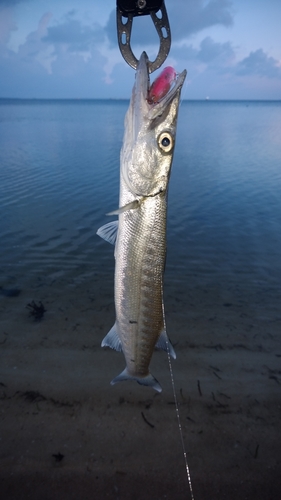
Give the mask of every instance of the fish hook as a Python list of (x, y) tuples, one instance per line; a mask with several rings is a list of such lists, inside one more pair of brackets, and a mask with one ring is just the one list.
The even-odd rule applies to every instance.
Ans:
[(116, 9), (117, 17), (117, 28), (118, 42), (121, 53), (126, 62), (133, 68), (136, 69), (139, 62), (132, 51), (130, 43), (133, 18), (134, 17), (142, 15), (150, 15), (154, 24), (160, 40), (160, 47), (156, 59), (153, 61), (148, 61), (149, 74), (153, 72), (161, 66), (166, 59), (170, 50), (171, 42), (171, 35), (169, 22), (164, 0), (117, 0), (117, 5)]

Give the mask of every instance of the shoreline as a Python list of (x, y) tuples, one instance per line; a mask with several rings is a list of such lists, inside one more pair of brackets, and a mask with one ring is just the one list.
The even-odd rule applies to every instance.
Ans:
[[(1, 488), (4, 500), (21, 499), (98, 498), (120, 499), (190, 499), (166, 353), (155, 351), (150, 368), (164, 389), (161, 394), (132, 382), (124, 382), (112, 387), (109, 381), (124, 368), (123, 354), (100, 348), (100, 342), (114, 322), (114, 307), (109, 283), (102, 282), (94, 289), (85, 282), (61, 293), (59, 287), (45, 287), (37, 291), (37, 297), (24, 290), (18, 297), (1, 297), (2, 325), (0, 337), (1, 372), (0, 383), (1, 405), (1, 442), (0, 465)], [(172, 364), (181, 421), (195, 499), (260, 500), (274, 500), (281, 495), (280, 465), (281, 455), (278, 437), (280, 433), (281, 358), (279, 297), (269, 293), (267, 298), (260, 288), (253, 290), (247, 302), (235, 285), (221, 288), (177, 284), (165, 286), (167, 323), (168, 331), (178, 358)], [(36, 321), (28, 315), (26, 304), (32, 300), (42, 301), (47, 311), (41, 321)]]

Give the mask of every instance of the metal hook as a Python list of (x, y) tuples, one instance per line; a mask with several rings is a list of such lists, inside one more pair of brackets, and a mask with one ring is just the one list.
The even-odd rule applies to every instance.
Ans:
[[(140, 15), (150, 15), (158, 34), (160, 41), (160, 47), (156, 59), (153, 61), (148, 61), (149, 74), (151, 73), (160, 67), (166, 59), (170, 50), (171, 42), (171, 35), (168, 17), (164, 2), (165, 1), (154, 1), (154, 7), (150, 8), (148, 4), (153, 2), (142, 0), (138, 0), (137, 2), (133, 2), (135, 8), (124, 8), (121, 1), (117, 1), (117, 26), (118, 42), (121, 53), (126, 62), (133, 68), (136, 69), (138, 64), (138, 60), (133, 53), (131, 47), (130, 42), (133, 19), (133, 17)], [(122, 22), (124, 18), (126, 22)]]

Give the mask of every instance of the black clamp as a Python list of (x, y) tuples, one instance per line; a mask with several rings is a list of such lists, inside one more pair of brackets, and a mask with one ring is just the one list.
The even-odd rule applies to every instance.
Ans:
[(149, 72), (151, 73), (160, 67), (167, 58), (171, 44), (171, 35), (168, 17), (164, 2), (164, 0), (117, 0), (117, 28), (118, 42), (121, 53), (126, 62), (133, 68), (137, 68), (138, 61), (132, 51), (130, 42), (133, 19), (133, 17), (144, 15), (150, 15), (158, 34), (160, 41), (160, 47), (156, 59), (153, 61), (148, 61)]

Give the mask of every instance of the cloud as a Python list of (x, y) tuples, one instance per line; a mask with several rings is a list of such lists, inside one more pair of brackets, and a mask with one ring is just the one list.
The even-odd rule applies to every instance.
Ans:
[(240, 61), (237, 66), (237, 74), (241, 76), (248, 75), (256, 75), (264, 77), (273, 78), (281, 78), (281, 69), (280, 65), (278, 61), (272, 57), (267, 55), (262, 49), (259, 49), (250, 53), (249, 56)]
[(0, 0), (0, 9), (1, 7), (2, 6), (7, 7), (11, 7), (19, 3), (22, 3), (28, 1), (26, 0)]
[(198, 49), (194, 48), (194, 46), (190, 44), (188, 45), (185, 43), (181, 45), (173, 47), (172, 52), (176, 60), (181, 59), (179, 60), (185, 61), (194, 60), (197, 58), (198, 54)]
[(52, 17), (52, 13), (45, 13), (42, 17), (38, 24), (37, 30), (29, 34), (26, 39), (25, 43), (20, 45), (18, 50), (17, 59), (22, 61), (30, 66), (35, 63), (41, 64), (49, 72), (51, 71), (50, 66), (50, 58), (52, 57), (45, 44), (43, 43), (42, 38), (46, 35), (49, 23)]
[(248, 77), (255, 77), (257, 83), (261, 78), (268, 78), (276, 81), (276, 85), (281, 78), (281, 65), (278, 60), (268, 55), (261, 49), (252, 52), (241, 61), (237, 60), (237, 55), (233, 46), (230, 42), (219, 43), (214, 40), (210, 37), (205, 37), (201, 42), (198, 49), (191, 45), (184, 44), (173, 50), (174, 57), (188, 67), (189, 77), (196, 80), (198, 76), (204, 74), (206, 79), (216, 76), (219, 82), (223, 78), (237, 79), (241, 82), (243, 77), (246, 83)]
[(228, 0), (211, 0), (207, 1), (201, 0), (174, 0), (169, 9), (169, 15), (171, 26), (172, 35), (174, 40), (185, 39), (191, 35), (199, 32), (206, 28), (213, 26), (220, 25), (227, 27), (233, 25), (232, 1)]
[[(79, 58), (86, 62), (93, 56), (95, 46), (102, 42), (105, 37), (101, 27), (97, 25), (92, 26), (84, 25), (79, 21), (72, 19), (75, 11), (71, 11), (65, 17), (63, 22), (54, 26), (50, 26), (51, 19), (53, 17), (51, 13), (45, 13), (39, 22), (37, 29), (29, 34), (26, 38), (25, 42), (19, 46), (17, 54), (10, 51), (6, 51), (6, 55), (15, 64), (26, 64), (26, 71), (36, 71), (36, 66), (40, 65), (50, 74), (60, 69), (55, 63), (59, 58), (62, 69), (69, 74), (75, 74), (80, 63)], [(73, 58), (66, 54), (72, 52)], [(98, 58), (96, 52), (94, 57)], [(103, 55), (100, 59), (104, 60)]]
[(195, 48), (193, 45), (184, 44), (172, 50), (177, 59), (181, 59), (183, 61), (193, 61), (201, 65), (223, 67), (227, 66), (235, 60), (235, 52), (230, 42), (223, 42), (225, 43), (216, 42), (210, 37), (205, 37), (201, 42), (199, 48)]
[[(0, 0), (0, 96), (31, 97), (130, 97), (135, 72), (122, 60), (117, 43), (116, 15), (113, 3), (107, 26), (100, 26), (90, 15), (82, 14), (80, 8), (64, 10), (65, 14), (57, 20), (50, 13), (46, 13), (41, 19), (36, 29), (26, 36), (23, 30), (22, 43), (12, 50), (11, 35), (19, 22), (14, 8), (6, 8), (28, 0)], [(254, 89), (256, 97), (280, 96), (281, 67), (279, 62), (261, 49), (255, 50), (239, 61), (237, 47), (226, 39), (222, 42), (208, 35), (206, 28), (218, 25), (227, 27), (233, 24), (232, 2), (228, 0), (166, 0), (173, 41), (170, 54), (166, 64), (172, 64), (180, 71), (186, 67), (188, 71), (188, 78), (185, 97), (198, 98), (206, 96), (221, 98), (239, 97), (245, 90), (251, 97)], [(160, 43), (157, 34), (149, 15), (133, 21), (132, 46), (137, 57), (144, 48), (151, 59), (155, 58)], [(257, 94), (261, 88), (265, 89), (264, 93)]]
[(207, 37), (203, 39), (200, 45), (200, 49), (197, 56), (202, 62), (207, 63), (214, 61), (214, 60), (222, 62), (227, 62), (235, 57), (235, 53), (232, 46), (230, 42), (221, 43), (215, 42), (211, 37)]
[(16, 24), (14, 18), (13, 14), (10, 9), (4, 9), (1, 11), (0, 20), (0, 45), (1, 45), (5, 46), (8, 41), (9, 41), (10, 37), (12, 31), (16, 31), (18, 29)]
[(37, 29), (30, 33), (19, 47), (17, 52), (4, 47), (3, 57), (0, 58), (0, 96), (9, 97), (34, 97), (41, 98), (56, 97), (60, 98), (83, 97), (102, 97), (106, 92), (104, 82), (106, 59), (95, 46), (100, 42), (99, 28), (95, 26), (88, 26), (78, 22), (73, 23), (70, 16), (65, 17), (62, 23), (55, 26), (49, 26), (53, 17), (51, 13), (45, 13), (38, 24)]
[(103, 29), (97, 23), (93, 26), (83, 25), (79, 20), (69, 19), (63, 23), (49, 27), (46, 36), (42, 38), (43, 42), (54, 44), (56, 45), (61, 44), (68, 44), (68, 50), (73, 52), (80, 51), (86, 51), (90, 50), (92, 46), (104, 42), (105, 36)]
[[(201, 31), (206, 28), (217, 25), (230, 26), (233, 24), (232, 2), (228, 0), (170, 0), (166, 7), (168, 13), (172, 36), (173, 40), (177, 41), (186, 39), (191, 35)], [(158, 43), (159, 39), (149, 15), (145, 16), (141, 19), (134, 18), (133, 22), (132, 37), (134, 44), (138, 45)], [(116, 15), (115, 10), (110, 13), (108, 22), (105, 28), (108, 38), (112, 44), (116, 45)]]

